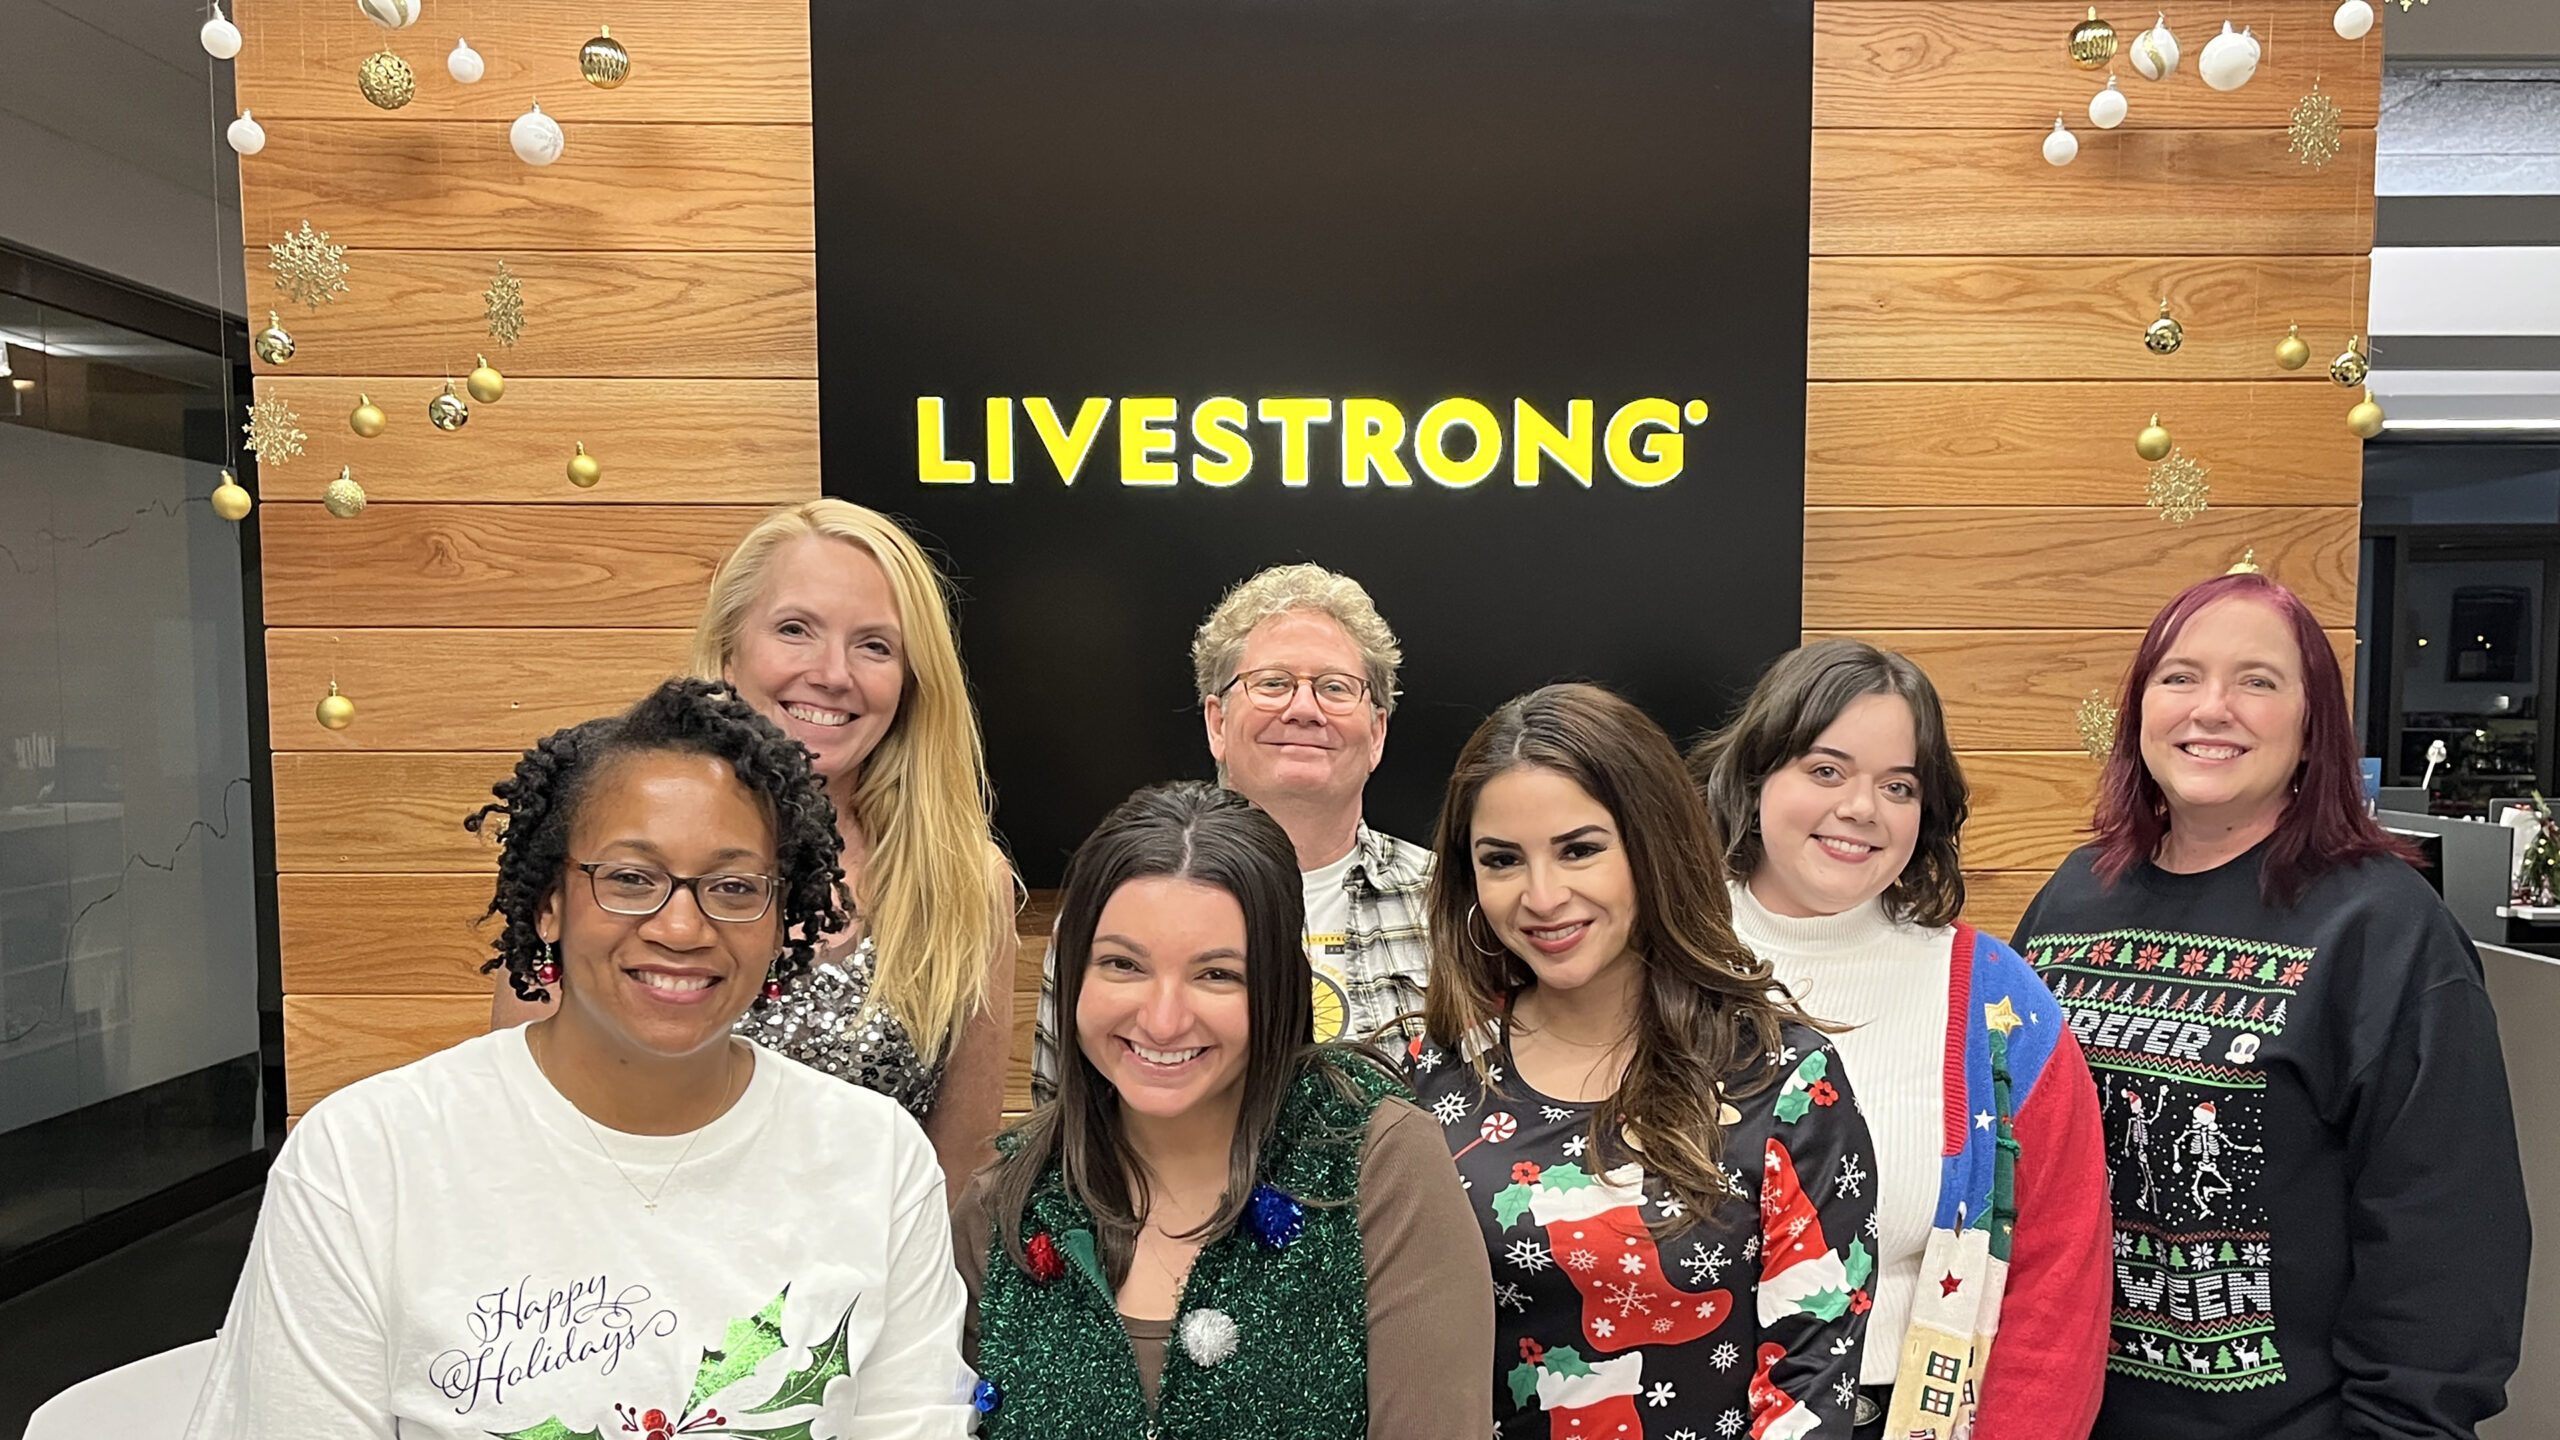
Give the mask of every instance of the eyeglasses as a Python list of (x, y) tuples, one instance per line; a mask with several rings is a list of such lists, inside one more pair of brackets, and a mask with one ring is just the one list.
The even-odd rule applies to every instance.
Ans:
[(715, 873), (689, 877), (675, 876), (657, 867), (634, 862), (572, 862), (588, 876), (595, 901), (600, 908), (614, 914), (639, 917), (653, 916), (662, 910), (679, 888), (691, 891), (697, 908), (709, 919), (725, 923), (749, 923), (763, 918), (770, 909), (777, 884), (773, 876), (750, 873)]
[(1245, 694), (1260, 709), (1277, 711), (1291, 704), (1301, 684), (1309, 687), (1319, 708), (1330, 715), (1347, 715), (1356, 711), (1369, 693), (1369, 683), (1364, 677), (1336, 672), (1303, 675), (1280, 668), (1265, 668), (1243, 672), (1221, 690), (1242, 686)]

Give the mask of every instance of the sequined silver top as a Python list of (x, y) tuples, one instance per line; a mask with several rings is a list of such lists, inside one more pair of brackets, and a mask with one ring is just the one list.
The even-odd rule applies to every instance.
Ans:
[(780, 999), (760, 996), (735, 1025), (735, 1033), (784, 1056), (889, 1096), (921, 1122), (927, 1120), (938, 1091), (942, 1065), (925, 1065), (902, 1019), (877, 1003), (866, 1007), (874, 970), (874, 943), (867, 935), (848, 953), (821, 955), (810, 969), (788, 982)]

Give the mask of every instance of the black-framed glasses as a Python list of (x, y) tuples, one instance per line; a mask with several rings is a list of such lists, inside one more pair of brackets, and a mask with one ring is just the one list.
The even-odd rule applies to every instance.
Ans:
[(1244, 693), (1259, 709), (1279, 711), (1291, 704), (1300, 686), (1309, 687), (1320, 710), (1338, 716), (1354, 713), (1367, 698), (1370, 683), (1361, 676), (1332, 671), (1309, 675), (1274, 667), (1244, 671), (1228, 683), (1227, 689), (1242, 687)]
[(766, 874), (726, 872), (680, 877), (653, 865), (632, 861), (573, 862), (574, 866), (587, 874), (595, 901), (601, 909), (618, 915), (645, 917), (660, 912), (679, 888), (691, 891), (697, 908), (709, 919), (725, 923), (747, 923), (762, 919), (770, 909), (776, 889), (776, 878)]

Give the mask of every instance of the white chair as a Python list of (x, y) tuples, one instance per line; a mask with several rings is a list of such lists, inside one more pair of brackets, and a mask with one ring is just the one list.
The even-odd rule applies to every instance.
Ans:
[(74, 1385), (36, 1409), (25, 1433), (25, 1440), (93, 1440), (100, 1436), (126, 1437), (130, 1440), (178, 1440), (187, 1426), (212, 1359), (215, 1342), (209, 1339), (138, 1360)]

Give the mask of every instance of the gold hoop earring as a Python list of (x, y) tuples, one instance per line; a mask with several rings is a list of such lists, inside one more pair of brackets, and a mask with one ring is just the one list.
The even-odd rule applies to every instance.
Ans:
[[(1471, 948), (1479, 954), (1490, 957), (1507, 953), (1500, 945), (1487, 946), (1476, 943), (1475, 928), (1480, 918), (1476, 905), (1470, 901), (1462, 929)], [(1487, 933), (1491, 933), (1489, 922), (1484, 922)]]

